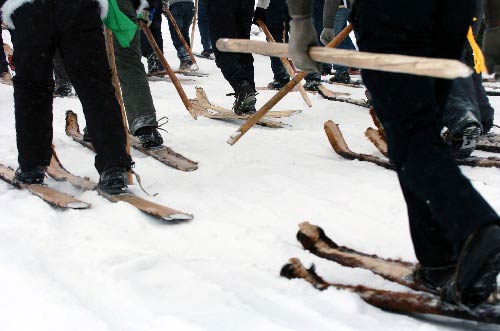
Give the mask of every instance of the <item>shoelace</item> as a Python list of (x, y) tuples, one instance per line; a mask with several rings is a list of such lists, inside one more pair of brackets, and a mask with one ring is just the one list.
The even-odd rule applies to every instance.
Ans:
[[(161, 127), (167, 124), (168, 124), (169, 120), (170, 119), (166, 116), (164, 116), (157, 120), (158, 124), (157, 129), (160, 130), (164, 131), (164, 132), (168, 133), (168, 131)], [(164, 120), (163, 121), (163, 122), (160, 121)]]

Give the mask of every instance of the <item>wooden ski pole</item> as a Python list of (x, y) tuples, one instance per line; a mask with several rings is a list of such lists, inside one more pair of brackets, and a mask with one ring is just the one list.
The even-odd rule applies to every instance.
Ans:
[[(309, 52), (310, 57), (318, 62), (329, 63), (364, 69), (431, 77), (447, 79), (466, 78), (472, 74), (472, 69), (460, 61), (447, 59), (410, 56), (395, 54), (388, 54), (352, 51), (337, 49), (328, 49), (321, 47), (310, 47)], [(265, 42), (253, 41), (245, 39), (237, 40), (226, 40), (220, 39), (217, 43), (218, 49), (225, 52), (254, 53), (276, 57), (289, 57), (287, 44), (270, 44)]]
[(197, 119), (196, 113), (195, 113), (191, 103), (174, 71), (172, 69), (168, 63), (162, 52), (159, 48), (150, 30), (144, 22), (139, 21), (139, 25), (145, 34), (150, 44), (157, 55), (162, 65), (165, 69), (176, 89), (183, 103), (190, 114), (194, 119)]
[(175, 19), (170, 11), (166, 6), (167, 5), (163, 5), (163, 13), (166, 17), (171, 23), (175, 30), (181, 42), (188, 53), (191, 60), (196, 66), (197, 70), (199, 70), (199, 67), (194, 56), (193, 55), (191, 47), (188, 45), (180, 30), (180, 29)]
[[(273, 43), (277, 43), (276, 42), (266, 25), (265, 23), (260, 20), (257, 21), (257, 22), (260, 28), (261, 28), (269, 42)], [(290, 77), (292, 77), (296, 74), (292, 67), (291, 62), (292, 61), (287, 58), (280, 58), (281, 61), (286, 70)], [(304, 88), (301, 84), (298, 84), (297, 86), (300, 93), (303, 99), (308, 107), (312, 107), (312, 104), (310, 99), (307, 93)]]
[[(106, 48), (108, 59), (110, 65), (112, 76), (112, 83), (114, 87), (117, 100), (120, 106), (121, 114), (122, 112), (123, 127), (125, 132), (126, 146), (126, 151), (130, 156), (130, 143), (128, 133), (129, 133), (126, 114), (124, 104), (123, 98), (119, 81), (115, 58), (114, 48), (114, 44), (112, 31), (107, 28), (106, 27), (105, 32)], [(127, 175), (128, 183), (133, 185), (133, 177), (131, 172), (128, 172)]]
[[(233, 145), (247, 132), (261, 119), (280, 101), (303, 79), (304, 79), (307, 74), (306, 72), (299, 72), (296, 76), (279, 91), (263, 106), (253, 115), (235, 132), (231, 136), (227, 142), (228, 144)], [(333, 48), (339, 45), (349, 34), (352, 30), (351, 24), (350, 24), (345, 28), (327, 45), (325, 47)]]
[(195, 0), (195, 13), (193, 18), (191, 34), (190, 45), (192, 49), (194, 45), (194, 43), (195, 33), (197, 20), (198, 18), (198, 0)]

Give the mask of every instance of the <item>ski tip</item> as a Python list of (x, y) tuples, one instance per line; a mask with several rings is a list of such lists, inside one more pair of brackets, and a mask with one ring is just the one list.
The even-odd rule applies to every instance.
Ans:
[(79, 201), (74, 201), (76, 202), (71, 202), (67, 204), (67, 208), (79, 210), (83, 209), (87, 209), (91, 207), (91, 204), (85, 202)]
[(189, 221), (193, 220), (194, 216), (190, 214), (186, 214), (181, 213), (177, 214), (173, 214), (167, 215), (162, 217), (162, 219), (170, 222), (182, 222)]

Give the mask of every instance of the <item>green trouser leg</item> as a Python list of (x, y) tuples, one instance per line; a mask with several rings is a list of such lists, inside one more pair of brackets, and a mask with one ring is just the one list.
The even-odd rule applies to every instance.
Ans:
[[(114, 45), (117, 68), (124, 101), (125, 108), (130, 131), (133, 135), (139, 129), (146, 126), (157, 126), (156, 113), (144, 66), (141, 61), (142, 55), (140, 47), (140, 32), (139, 28), (134, 38), (128, 48), (122, 48), (114, 37)], [(137, 23), (136, 12), (133, 7), (131, 0), (117, 0), (120, 10), (132, 20)]]

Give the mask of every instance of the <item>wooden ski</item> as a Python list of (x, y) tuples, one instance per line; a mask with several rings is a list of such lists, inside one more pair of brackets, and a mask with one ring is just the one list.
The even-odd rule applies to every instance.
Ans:
[[(219, 106), (213, 105), (209, 100), (203, 88), (197, 86), (196, 91), (196, 98), (190, 100), (197, 115), (203, 116), (208, 118), (222, 120), (246, 120), (251, 116), (245, 115), (237, 115), (232, 111)], [(288, 117), (300, 113), (300, 110), (288, 110), (284, 111), (278, 111), (270, 112), (265, 116), (268, 118), (260, 120), (258, 124), (264, 126), (274, 128), (281, 128), (285, 126), (285, 124), (267, 119), (270, 118), (277, 118)]]
[(20, 189), (25, 189), (34, 195), (40, 198), (52, 206), (63, 209), (87, 209), (91, 207), (90, 204), (79, 200), (69, 195), (56, 190), (45, 185), (35, 184), (25, 184), (19, 183), (14, 180), (15, 176), (15, 171), (11, 168), (0, 164), (0, 178), (6, 182)]
[(318, 93), (324, 98), (328, 100), (348, 103), (352, 104), (366, 108), (370, 107), (367, 101), (365, 100), (358, 100), (350, 98), (344, 97), (347, 93), (341, 93), (332, 91), (322, 84), (321, 83), (318, 87)]
[[(129, 140), (133, 148), (147, 155), (152, 157), (166, 165), (182, 171), (192, 171), (198, 169), (198, 163), (189, 159), (178, 153), (177, 153), (170, 148), (165, 146), (155, 149), (148, 149), (143, 147), (135, 136), (129, 134)], [(91, 142), (85, 141), (82, 133), (80, 132), (77, 115), (69, 109), (66, 114), (66, 134), (72, 138), (73, 140), (90, 149), (95, 152)]]
[(154, 217), (170, 222), (183, 222), (192, 220), (193, 216), (159, 204), (149, 201), (129, 192), (117, 195), (110, 195), (98, 189), (97, 184), (86, 178), (79, 177), (72, 174), (63, 167), (54, 150), (50, 165), (47, 170), (47, 173), (53, 178), (58, 181), (64, 181), (69, 183), (75, 187), (82, 190), (95, 190), (102, 196), (112, 202), (124, 202), (133, 206), (143, 212)]

